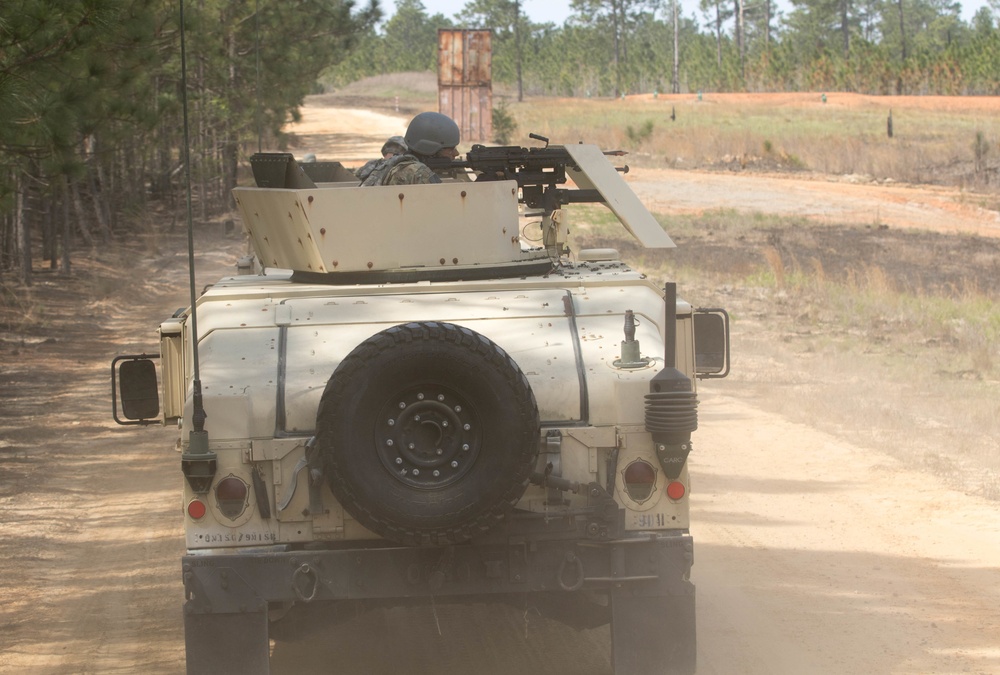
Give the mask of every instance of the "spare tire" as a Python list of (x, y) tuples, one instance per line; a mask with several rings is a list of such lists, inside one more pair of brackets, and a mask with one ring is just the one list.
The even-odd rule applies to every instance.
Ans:
[(448, 323), (420, 322), (395, 326), (369, 337), (344, 358), (327, 383), (317, 414), (317, 438), (330, 488), (345, 509), (369, 530), (396, 542), (414, 545), (457, 543), (471, 539), (497, 525), (525, 491), (540, 445), (540, 421), (534, 396), (523, 373), (507, 353), (489, 339), (469, 329)]

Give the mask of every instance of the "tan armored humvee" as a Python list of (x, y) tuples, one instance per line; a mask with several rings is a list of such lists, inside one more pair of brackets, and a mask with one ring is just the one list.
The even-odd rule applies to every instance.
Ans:
[(139, 355), (116, 358), (124, 423), (179, 423), (187, 554), (183, 560), (188, 673), (268, 672), (268, 639), (292, 637), (351, 616), (357, 608), (427, 599), (530, 603), (544, 614), (581, 628), (611, 623), (615, 675), (695, 671), (695, 611), (686, 460), (697, 424), (695, 380), (728, 373), (728, 321), (724, 311), (696, 309), (621, 261), (614, 249), (567, 251), (565, 205), (583, 201), (604, 203), (645, 247), (674, 246), (598, 147), (575, 145), (538, 148), (474, 148), (460, 168), (480, 171), (480, 181), (362, 188), (338, 163), (297, 164), (289, 154), (257, 155), (252, 162), (257, 185), (233, 191), (255, 254), (255, 265), (206, 289), (192, 309), (160, 324), (162, 418), (149, 359)]

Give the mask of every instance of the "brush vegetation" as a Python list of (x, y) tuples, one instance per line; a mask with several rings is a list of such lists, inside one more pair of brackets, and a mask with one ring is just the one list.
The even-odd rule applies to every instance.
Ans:
[[(826, 104), (818, 93), (749, 97), (720, 94), (707, 95), (637, 96), (623, 100), (559, 99), (559, 114), (553, 114), (552, 101), (532, 100), (508, 105), (526, 142), (528, 132), (536, 132), (557, 142), (575, 142), (582, 139), (609, 148), (621, 148), (631, 152), (627, 161), (634, 166), (799, 171), (858, 176), (867, 180), (985, 186), (996, 180), (1000, 164), (1000, 116), (993, 100), (959, 99), (952, 108), (934, 107), (946, 98), (882, 97), (847, 94), (828, 95)], [(893, 137), (887, 135), (889, 114), (893, 116)]]

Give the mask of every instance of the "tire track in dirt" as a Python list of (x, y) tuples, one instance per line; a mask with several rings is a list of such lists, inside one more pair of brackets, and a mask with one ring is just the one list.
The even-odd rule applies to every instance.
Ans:
[(699, 592), (699, 673), (893, 673), (1000, 672), (1000, 650), (994, 637), (1000, 633), (1000, 567), (1000, 538), (982, 535), (996, 528), (997, 504), (942, 488), (932, 478), (803, 425), (790, 423), (724, 393), (702, 391), (701, 424), (692, 461), (693, 488), (692, 523), (697, 553), (693, 577)]
[[(38, 310), (51, 316), (39, 329), (49, 337), (23, 345), (2, 345), (4, 384), (15, 388), (0, 414), (0, 434), (30, 467), (30, 471), (9, 471), (6, 461), (0, 463), (0, 536), (4, 542), (0, 572), (0, 672), (62, 675), (66, 673), (182, 673), (184, 661), (180, 560), (184, 547), (181, 525), (179, 456), (174, 449), (176, 429), (119, 427), (111, 421), (109, 364), (113, 355), (157, 350), (156, 326), (176, 308), (187, 304), (187, 272), (182, 237), (157, 239), (153, 254), (130, 250), (103, 270), (80, 272), (94, 261), (78, 262), (71, 286), (44, 301), (51, 304)], [(243, 245), (240, 240), (200, 236), (199, 278), (215, 279), (229, 269)], [(102, 299), (87, 296), (89, 284), (104, 285), (114, 278), (120, 290)]]
[(1000, 213), (982, 207), (983, 197), (956, 189), (927, 186), (878, 185), (837, 181), (824, 177), (803, 178), (745, 173), (734, 174), (716, 172), (637, 168), (625, 177), (650, 210), (665, 213), (702, 213), (708, 211), (729, 209), (744, 213), (764, 213), (790, 218), (803, 218), (815, 223), (859, 224), (875, 227), (913, 228), (945, 233), (1000, 237)]

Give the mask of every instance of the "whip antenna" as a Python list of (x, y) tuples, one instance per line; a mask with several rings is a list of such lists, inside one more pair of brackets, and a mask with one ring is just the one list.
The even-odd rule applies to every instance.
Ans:
[(255, 53), (256, 83), (255, 87), (256, 109), (255, 113), (256, 119), (258, 145), (257, 149), (258, 153), (262, 152), (262, 121), (260, 91), (260, 17), (259, 0), (255, 0)]
[(209, 450), (208, 435), (204, 428), (204, 423), (207, 416), (203, 406), (200, 376), (198, 345), (196, 280), (195, 272), (193, 218), (192, 211), (192, 192), (187, 90), (184, 0), (179, 0), (180, 12), (181, 70), (181, 93), (183, 117), (183, 161), (185, 169), (190, 304), (190, 338), (193, 366), (193, 397), (192, 428), (189, 433), (189, 448), (182, 455), (182, 470), (192, 489), (199, 494), (207, 493), (214, 477), (216, 466), (216, 455)]

